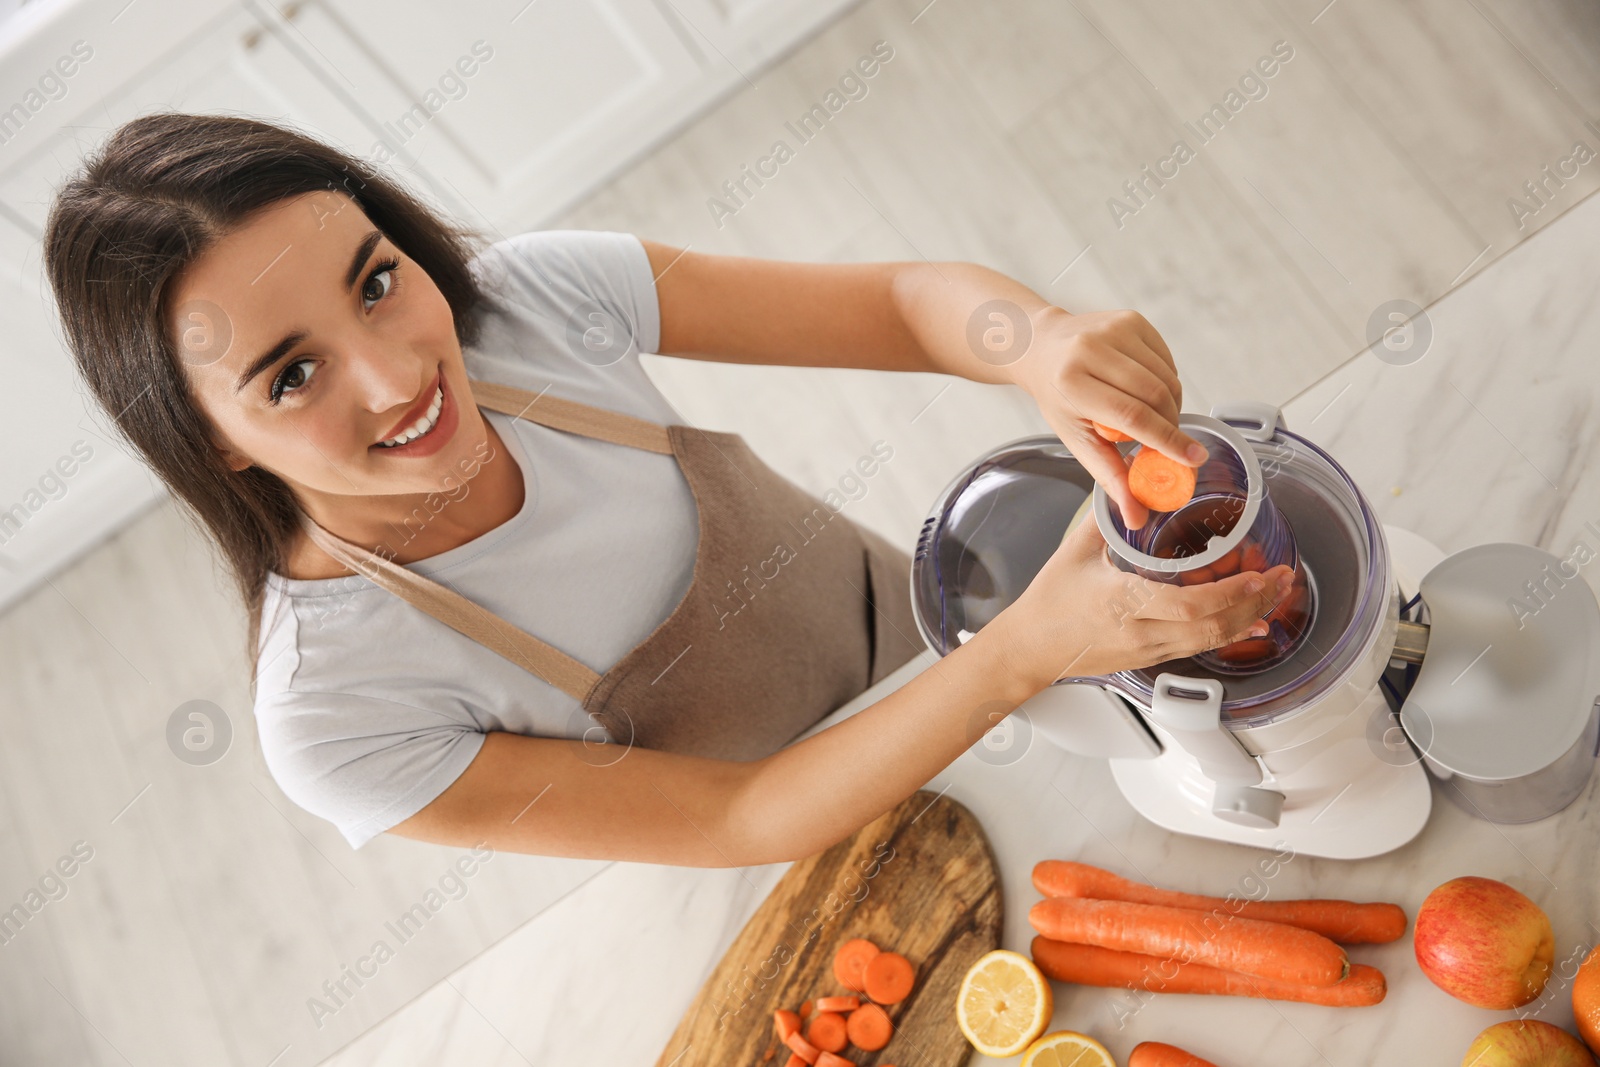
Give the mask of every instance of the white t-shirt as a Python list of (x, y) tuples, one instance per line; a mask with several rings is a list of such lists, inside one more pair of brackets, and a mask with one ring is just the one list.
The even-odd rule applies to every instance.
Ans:
[[(463, 772), (490, 730), (575, 739), (594, 726), (575, 699), (360, 576), (300, 581), (272, 573), (265, 589), (255, 711), (265, 762), (284, 793), (303, 809), (333, 822), (354, 849), (425, 807)], [(682, 600), (690, 586), (698, 538), (697, 508), (675, 458), (547, 428), (524, 419), (484, 410), (525, 479), (525, 504), (510, 521), (454, 549), (404, 566), (438, 581), (603, 674), (650, 634)], [(480, 309), (481, 338), (463, 352), (469, 377), (576, 400), (664, 424), (681, 421), (646, 375), (638, 356), (659, 344), (659, 312), (652, 272), (642, 244), (629, 233), (545, 230), (498, 241), (472, 262), (491, 301)]]

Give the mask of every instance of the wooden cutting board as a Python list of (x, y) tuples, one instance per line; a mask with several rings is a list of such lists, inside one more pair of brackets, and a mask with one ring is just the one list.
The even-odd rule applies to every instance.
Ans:
[(1002, 916), (1001, 888), (991, 848), (975, 816), (954, 800), (923, 790), (830, 849), (794, 863), (748, 922), (698, 993), (659, 1059), (657, 1067), (783, 1067), (791, 1053), (776, 1038), (772, 1012), (780, 1007), (797, 1010), (805, 1000), (850, 992), (839, 985), (831, 968), (836, 948), (856, 936), (905, 956), (916, 969), (916, 982), (908, 999), (885, 1008), (897, 1029), (886, 1048), (872, 1053), (849, 1046), (839, 1054), (861, 1066), (960, 1067), (974, 1052), (956, 1023), (955, 1004), (960, 983), (973, 962), (999, 945)]

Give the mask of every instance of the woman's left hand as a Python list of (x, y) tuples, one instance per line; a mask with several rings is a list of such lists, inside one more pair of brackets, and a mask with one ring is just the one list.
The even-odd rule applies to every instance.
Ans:
[(1177, 427), (1183, 392), (1169, 348), (1154, 327), (1139, 312), (1124, 310), (1072, 314), (1056, 307), (1043, 307), (1032, 315), (1033, 336), (1024, 356), (1008, 366), (1013, 381), (1031, 395), (1048, 423), (1069, 449), (1116, 502), (1129, 529), (1143, 527), (1149, 511), (1130, 494), (1126, 462), (1116, 446), (1098, 435), (1091, 422), (1098, 422), (1189, 466), (1197, 466), (1206, 459), (1205, 448)]

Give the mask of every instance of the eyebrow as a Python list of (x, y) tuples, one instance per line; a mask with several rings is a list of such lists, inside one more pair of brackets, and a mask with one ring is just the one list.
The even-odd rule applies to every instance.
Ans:
[[(306, 338), (307, 332), (302, 330), (290, 333), (249, 364), (240, 375), (234, 387), (234, 393), (242, 391), (255, 377), (281, 359)], [(347, 292), (353, 290), (362, 270), (382, 236), (378, 230), (372, 230), (365, 235), (357, 246), (345, 275), (345, 285)]]

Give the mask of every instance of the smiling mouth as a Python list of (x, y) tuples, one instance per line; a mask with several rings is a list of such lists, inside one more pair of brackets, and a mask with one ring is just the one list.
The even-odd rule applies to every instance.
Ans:
[(432, 401), (426, 412), (413, 423), (394, 437), (378, 442), (376, 447), (395, 448), (427, 435), (437, 426), (442, 408), (444, 394), (442, 378), (437, 387)]

